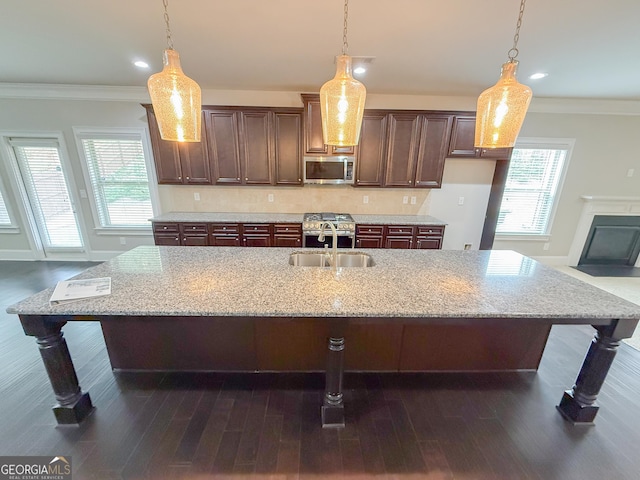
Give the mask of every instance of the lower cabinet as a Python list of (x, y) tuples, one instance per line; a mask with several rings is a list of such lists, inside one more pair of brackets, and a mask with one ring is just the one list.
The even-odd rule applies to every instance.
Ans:
[[(258, 247), (290, 247), (294, 248), (302, 246), (302, 225), (298, 223), (288, 223), (278, 224), (256, 223), (245, 224), (237, 223), (187, 223), (153, 222), (153, 229), (155, 246), (235, 246)], [(399, 225), (357, 224), (355, 247), (365, 249), (381, 248), (394, 249), (441, 249), (445, 226), (441, 225), (430, 226), (420, 225)]]
[(278, 247), (300, 247), (302, 244), (302, 230), (300, 224), (275, 224), (273, 232), (273, 246)]
[(356, 247), (361, 248), (411, 249), (441, 249), (445, 226), (441, 225), (434, 226), (412, 225), (363, 225), (356, 225)]
[(384, 226), (380, 225), (366, 225), (356, 225), (356, 246), (359, 248), (384, 248)]

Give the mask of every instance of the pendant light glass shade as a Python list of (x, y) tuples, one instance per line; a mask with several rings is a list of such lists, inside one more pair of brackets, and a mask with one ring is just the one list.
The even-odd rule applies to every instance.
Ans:
[(337, 67), (335, 77), (323, 85), (320, 90), (320, 100), (323, 134), (323, 140), (326, 145), (343, 146), (352, 146), (358, 144), (363, 115), (366, 96), (366, 88), (362, 83), (354, 79), (352, 75), (352, 62), (350, 56), (344, 54), (337, 57)]
[(179, 55), (174, 49), (166, 49), (163, 54), (164, 67), (162, 71), (151, 76), (148, 80), (148, 88), (159, 129), (160, 135), (163, 140), (186, 142), (199, 142), (201, 137), (201, 90), (197, 83), (184, 74), (180, 65)]
[(528, 87), (517, 82), (516, 73), (518, 61), (513, 60), (503, 64), (501, 76), (496, 84), (483, 92), (478, 98), (477, 107), (475, 137), (475, 148), (513, 148), (522, 125), (532, 97), (532, 90)]

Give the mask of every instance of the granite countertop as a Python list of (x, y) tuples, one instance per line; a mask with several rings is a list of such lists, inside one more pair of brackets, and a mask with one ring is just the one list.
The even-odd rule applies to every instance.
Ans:
[[(154, 222), (202, 222), (209, 223), (213, 222), (264, 223), (302, 223), (304, 214), (300, 213), (285, 214), (279, 213), (223, 213), (201, 212), (172, 212), (160, 215), (151, 219)], [(443, 221), (428, 215), (363, 215), (353, 214), (352, 216), (357, 224), (412, 225), (447, 225)]]
[(167, 247), (141, 246), (87, 270), (75, 278), (112, 277), (112, 293), (108, 296), (51, 307), (48, 302), (52, 287), (9, 307), (6, 312), (29, 315), (76, 315), (80, 316), (129, 315), (171, 316), (176, 315), (290, 317), (385, 317), (466, 319), (481, 318), (540, 318), (555, 319), (555, 323), (594, 323), (598, 319), (640, 319), (640, 307), (516, 253), (508, 251), (362, 250), (373, 257), (376, 266), (366, 268), (342, 268), (335, 272), (329, 268), (289, 266), (288, 258), (295, 249), (284, 248), (197, 247)]

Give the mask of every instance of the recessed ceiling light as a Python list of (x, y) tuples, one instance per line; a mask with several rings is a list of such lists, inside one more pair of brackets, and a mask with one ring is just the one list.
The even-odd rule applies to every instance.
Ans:
[(535, 73), (529, 76), (530, 79), (535, 80), (543, 78), (549, 75), (547, 74), (549, 73), (545, 73), (539, 72), (541, 73)]
[(356, 74), (362, 74), (366, 72), (366, 68), (360, 66), (355, 68), (354, 67), (353, 73)]
[(143, 61), (135, 61), (134, 64), (136, 67), (143, 68), (149, 68), (149, 64)]

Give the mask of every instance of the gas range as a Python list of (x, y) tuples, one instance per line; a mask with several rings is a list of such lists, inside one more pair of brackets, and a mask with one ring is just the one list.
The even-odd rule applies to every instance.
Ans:
[[(330, 222), (335, 226), (338, 235), (347, 236), (355, 236), (355, 221), (349, 214), (341, 213), (322, 212), (320, 213), (305, 213), (303, 217), (303, 233), (307, 235), (320, 235), (321, 231), (321, 226), (323, 222)], [(332, 233), (330, 227), (325, 226), (324, 230), (326, 234), (331, 235)]]

